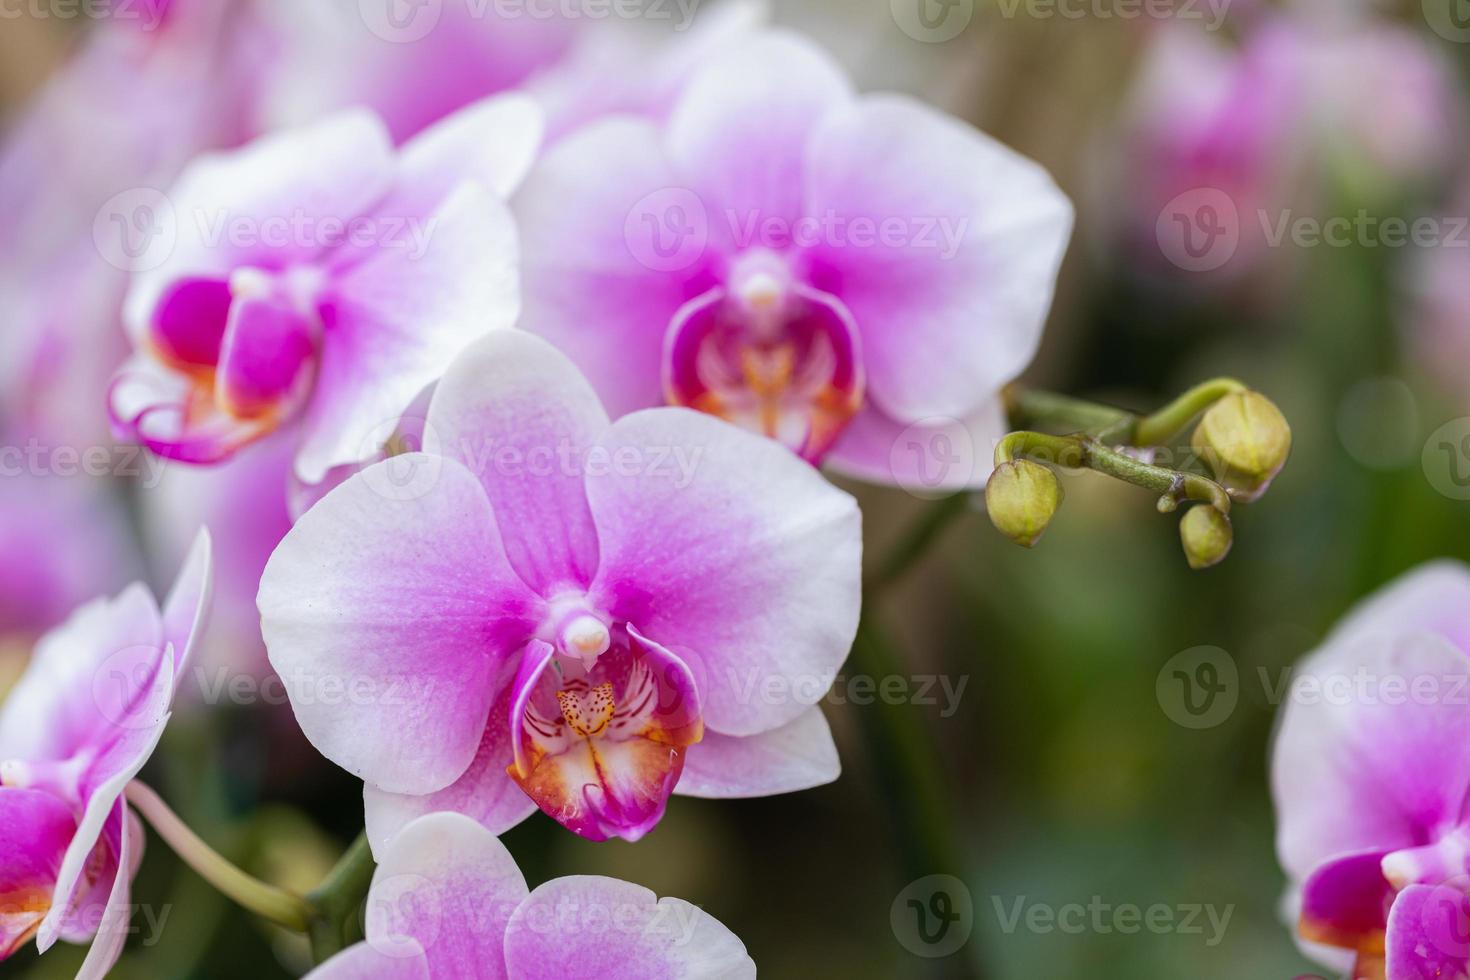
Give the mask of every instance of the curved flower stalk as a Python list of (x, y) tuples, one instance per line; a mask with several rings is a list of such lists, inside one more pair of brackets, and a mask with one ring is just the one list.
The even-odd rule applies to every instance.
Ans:
[(658, 898), (646, 888), (601, 875), (556, 878), (531, 891), (508, 851), (492, 833), (462, 815), (440, 812), (415, 819), (387, 848), (375, 873), (366, 904), (366, 940), (337, 954), (308, 976), (313, 980), (386, 980), (391, 977), (430, 980), (540, 980), (585, 976), (624, 980), (662, 977), (683, 980), (743, 980), (756, 977), (756, 968), (738, 937), (701, 908), (676, 898)]
[(638, 839), (659, 821), (670, 792), (722, 797), (769, 795), (825, 783), (839, 774), (830, 734), (816, 705), (852, 645), (860, 602), (861, 520), (855, 502), (778, 445), (682, 408), (641, 411), (612, 423), (586, 380), (564, 355), (534, 336), (511, 330), (483, 338), (455, 362), (432, 396), (425, 429), (426, 452), (394, 457), (351, 477), (302, 517), (272, 556), (260, 585), (259, 606), (270, 660), (287, 684), (297, 718), (317, 750), (366, 781), (366, 818), (375, 852), (415, 816), (438, 810), (462, 811), (498, 834), (538, 808), (584, 837)]
[(366, 111), (348, 111), (303, 128), (262, 138), (236, 152), (200, 158), (190, 165), (168, 196), (176, 233), (156, 238), (156, 267), (137, 275), (125, 312), (138, 354), (117, 377), (110, 396), (113, 420), (122, 434), (169, 458), (194, 463), (216, 463), (288, 422), (299, 421), (301, 434), (294, 470), (304, 484), (321, 483), (331, 469), (374, 457), (414, 399), (480, 334), (512, 325), (519, 310), (514, 222), (499, 199), (518, 183), (533, 157), (541, 128), (538, 110), (524, 97), (506, 96), (465, 108), (395, 152), (382, 122)]
[[(1063, 501), (1060, 482), (1048, 464), (1070, 469), (1089, 469), (1158, 493), (1158, 511), (1171, 514), (1185, 503), (1199, 504), (1186, 512), (1179, 526), (1183, 547), (1192, 569), (1208, 568), (1225, 559), (1234, 542), (1229, 515), (1234, 502), (1250, 503), (1260, 499), (1286, 464), (1292, 445), (1291, 428), (1272, 401), (1232, 379), (1222, 378), (1200, 384), (1155, 413), (1146, 416), (1014, 386), (1006, 393), (1011, 417), (1020, 423), (1047, 424), (1068, 434), (1057, 435), (1025, 430), (1010, 433), (996, 444), (995, 469), (986, 486), (986, 506), (993, 524), (1006, 536), (1029, 549), (1038, 542)], [(1186, 459), (1180, 467), (1165, 465), (1182, 433), (1197, 420)]]
[(1354, 969), (1353, 977), (1461, 977), (1470, 971), (1470, 826), (1465, 804), (1470, 768), (1463, 748), (1470, 736), (1470, 706), (1464, 696), (1470, 682), (1470, 631), (1463, 613), (1470, 598), (1470, 570), (1458, 563), (1438, 562), (1409, 573), (1352, 612), (1295, 672), (1273, 751), (1272, 784), (1278, 819), (1277, 854), (1290, 879), (1288, 910), (1308, 953), (1333, 968)]
[(130, 883), (141, 857), (141, 830), (123, 801), (124, 789), (150, 756), (167, 722), (177, 682), (203, 627), (211, 586), (209, 538), (201, 533), (161, 611), (145, 587), (136, 584), (113, 599), (90, 602), (39, 642), (30, 668), (0, 710), (0, 825), (6, 829), (0, 848), (0, 895), (6, 908), (0, 918), (0, 957), (8, 956), (33, 936), (43, 953), (58, 940), (92, 944), (79, 977), (102, 977), (116, 960), (128, 931)]
[[(621, 117), (596, 122), (562, 140), (544, 155), (514, 203), (524, 231), (525, 327), (558, 343), (587, 374), (613, 415), (664, 403), (695, 407), (777, 440), (804, 457), (877, 482), (903, 481), (923, 460), (895, 459), (894, 448), (905, 428), (922, 423), (988, 453), (1004, 430), (998, 390), (1024, 368), (1036, 349), (1072, 221), (1072, 207), (1041, 168), (958, 121), (902, 96), (859, 96), (829, 57), (798, 35), (772, 31), (730, 47), (695, 71), (665, 123)], [(967, 482), (984, 482), (983, 465)]]

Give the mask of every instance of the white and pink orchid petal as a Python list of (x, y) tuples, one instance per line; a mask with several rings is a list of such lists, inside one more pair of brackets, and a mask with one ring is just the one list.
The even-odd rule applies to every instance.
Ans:
[(306, 975), (305, 980), (433, 980), (426, 957), (414, 941), (406, 937), (400, 937), (395, 943), (393, 953), (380, 951), (365, 941), (353, 945), (333, 956)]
[[(501, 684), (476, 754), (468, 769), (454, 783), (437, 792), (421, 795), (391, 794), (367, 784), (364, 789), (366, 831), (373, 853), (381, 857), (392, 840), (402, 829), (418, 817), (437, 812), (456, 812), (472, 818), (493, 833), (499, 835), (519, 824), (537, 810), (536, 805), (507, 774), (507, 765), (513, 758), (512, 705), (515, 689), (511, 683)], [(552, 649), (542, 642), (548, 658)], [(531, 658), (528, 653), (522, 657), (522, 663)], [(515, 665), (507, 664), (506, 674)]]
[(53, 890), (62, 859), (75, 828), (75, 822), (69, 807), (54, 795), (41, 791), (0, 786), (0, 824), (6, 828), (0, 838), (0, 960), (6, 959), (34, 935), (51, 906)]
[(795, 792), (831, 783), (840, 776), (841, 766), (830, 729), (819, 707), (813, 706), (787, 725), (757, 735), (740, 737), (708, 732), (702, 741), (687, 751), (683, 773), (675, 790), (678, 795), (709, 798), (753, 798)]
[(934, 418), (900, 424), (875, 404), (866, 404), (845, 428), (823, 464), (832, 471), (877, 484), (897, 485), (923, 496), (946, 494), (983, 487), (994, 469), (994, 449), (1010, 429), (1003, 403), (999, 397), (991, 397), (973, 414), (965, 418)]
[[(529, 96), (514, 93), (485, 98), (449, 115), (404, 144), (400, 150), (397, 185), (383, 208), (387, 213), (431, 213), (461, 181), (468, 179), (481, 182), (501, 198), (507, 198), (518, 188), (530, 170), (540, 145), (544, 126), (542, 110)], [(409, 195), (425, 204), (412, 208)]]
[[(109, 718), (110, 729), (78, 756), (88, 764), (78, 777), (75, 793), (81, 815), (57, 877), (54, 904), (37, 933), (38, 946), (43, 952), (57, 940), (93, 890), (100, 872), (96, 857), (99, 840), (117, 856), (121, 846), (112, 835), (122, 834), (122, 796), (127, 785), (144, 766), (158, 744), (167, 723), (175, 685), (174, 664), (171, 648), (165, 649), (162, 660), (140, 656), (108, 665), (121, 678), (120, 685), (133, 690), (122, 713)], [(124, 853), (115, 875), (125, 878), (131, 876)]]
[(478, 476), (492, 505), (511, 565), (529, 585), (547, 597), (568, 589), (582, 590), (591, 580), (597, 565), (597, 538), (586, 499), (583, 474), (588, 452), (608, 425), (607, 415), (592, 388), (569, 359), (545, 341), (517, 330), (487, 335), (455, 361), (439, 385), (430, 404), (426, 429), (438, 441), (443, 454), (464, 464)]
[(571, 876), (552, 880), (535, 889), (513, 914), (505, 935), (505, 962), (510, 980), (561, 980), (568, 977), (598, 976), (607, 980), (643, 980), (652, 976), (685, 980), (754, 980), (757, 970), (740, 939), (718, 920), (695, 905), (676, 898), (659, 899), (650, 889), (616, 879), (598, 876)]
[[(439, 457), (413, 453), (376, 464), (336, 488), (302, 517), (273, 554), (262, 578), (258, 602), (271, 665), (296, 694), (291, 703), (304, 733), (319, 751), (344, 768), (389, 792), (425, 794), (450, 786), (471, 764), (483, 734), (501, 664), (522, 645), (540, 617), (540, 603), (509, 566), (490, 505), (478, 480), (459, 463)], [(428, 480), (395, 495), (394, 466), (411, 466)]]
[(213, 543), (208, 527), (200, 527), (161, 609), (163, 642), (174, 651), (175, 692), (186, 675), (201, 636), (206, 631), (213, 602), (214, 583)]
[(130, 897), (132, 879), (142, 852), (144, 836), (140, 821), (119, 799), (105, 825), (102, 844), (117, 856), (106, 866), (112, 875), (104, 907), (91, 913), (96, 926), (96, 935), (77, 976), (77, 980), (103, 980), (118, 960), (129, 934), (133, 908)]
[(1456, 560), (1440, 559), (1422, 565), (1403, 575), (1359, 604), (1335, 626), (1323, 647), (1323, 652), (1314, 656), (1312, 663), (1344, 656), (1340, 648), (1345, 644), (1365, 644), (1377, 641), (1388, 642), (1407, 633), (1427, 632), (1438, 634), (1470, 656), (1470, 582), (1470, 567)]
[(97, 599), (77, 609), (67, 621), (41, 638), (28, 668), (0, 708), (0, 762), (15, 760), (34, 762), (67, 760), (89, 746), (102, 746), (155, 675), (162, 655), (163, 626), (156, 602), (143, 584), (134, 584), (112, 599)]
[(468, 980), (502, 980), (506, 975), (502, 947), (508, 922), (528, 893), (526, 881), (506, 848), (493, 834), (468, 817), (453, 813), (437, 813), (417, 819), (392, 840), (375, 872), (366, 903), (366, 936), (368, 945), (389, 956), (421, 949), (432, 977), (453, 977)]
[(340, 271), (325, 300), (321, 362), (305, 420), (303, 445), (296, 461), (296, 473), (306, 484), (320, 483), (332, 468), (372, 458), (422, 391), (441, 377), (457, 355), (483, 334), (512, 326), (520, 310), (515, 223), (506, 208), (487, 189), (461, 184), (432, 215), (402, 215), (403, 223), (379, 223), (385, 239), (365, 260)]
[[(1310, 682), (1322, 696), (1291, 699), (1277, 735), (1272, 766), (1273, 791), (1278, 817), (1277, 849), (1283, 865), (1294, 878), (1302, 879), (1325, 861), (1345, 853), (1371, 849), (1390, 851), (1412, 848), (1464, 819), (1463, 807), (1470, 784), (1470, 759), (1448, 748), (1470, 740), (1470, 708), (1459, 695), (1470, 681), (1470, 656), (1434, 633), (1408, 633), (1397, 636), (1343, 637), (1297, 668), (1291, 692)], [(1393, 685), (1402, 685), (1404, 696), (1395, 696)]]
[[(962, 122), (902, 96), (876, 96), (861, 99), (830, 114), (812, 134), (805, 185), (807, 214), (835, 216), (836, 226), (854, 232), (808, 249), (813, 285), (841, 296), (862, 332), (871, 398), (888, 414), (906, 423), (936, 416), (967, 418), (1028, 364), (1037, 348), (1072, 225), (1073, 208), (1042, 168)], [(859, 221), (879, 230), (875, 237), (857, 240)]]
[[(136, 341), (144, 338), (164, 296), (179, 280), (208, 277), (224, 280), (241, 265), (273, 270), (315, 259), (325, 248), (320, 234), (266, 233), (278, 223), (289, 229), (321, 227), (322, 222), (346, 222), (370, 210), (389, 190), (394, 174), (392, 147), (382, 122), (370, 112), (351, 109), (302, 127), (265, 135), (236, 151), (203, 155), (189, 165), (166, 195), (176, 238), (166, 260), (136, 276), (126, 302), (125, 319)], [(166, 216), (154, 216), (156, 226)]]
[(1306, 941), (1339, 948), (1357, 950), (1370, 943), (1373, 937), (1384, 929), (1396, 889), (1384, 877), (1382, 866), (1385, 855), (1381, 850), (1371, 849), (1340, 856), (1321, 865), (1303, 882), (1297, 931)]
[(732, 47), (694, 74), (670, 117), (667, 134), (668, 153), (678, 175), (708, 202), (717, 241), (733, 246), (737, 228), (771, 219), (792, 222), (811, 211), (804, 209), (804, 180), (809, 140), (824, 117), (849, 103), (854, 95), (850, 82), (827, 54), (796, 34), (770, 30)]
[[(651, 636), (689, 662), (699, 680), (704, 719), (710, 729), (729, 735), (751, 735), (777, 728), (797, 718), (826, 691), (852, 645), (861, 599), (861, 518), (855, 501), (781, 446), (710, 417), (681, 409), (650, 409), (618, 420), (599, 444), (606, 459), (624, 461), (590, 475), (587, 486), (603, 557), (591, 593), (595, 605)], [(757, 695), (774, 678), (794, 696), (773, 699)]]
[[(612, 417), (663, 403), (659, 356), (669, 323), (679, 307), (714, 284), (688, 285), (700, 278), (709, 258), (697, 237), (714, 217), (678, 182), (659, 148), (659, 132), (651, 122), (617, 117), (593, 124), (556, 144), (539, 161), (516, 198), (515, 209), (522, 232), (525, 285), (524, 328), (548, 339), (570, 355), (595, 387)], [(673, 273), (659, 259), (662, 249), (672, 249)]]

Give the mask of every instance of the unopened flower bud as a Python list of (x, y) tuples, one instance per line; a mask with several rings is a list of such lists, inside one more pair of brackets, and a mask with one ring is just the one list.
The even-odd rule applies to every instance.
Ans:
[(1193, 448), (1211, 467), (1221, 482), (1247, 500), (1253, 500), (1261, 495), (1284, 466), (1290, 453), (1292, 437), (1289, 425), (1279, 409), (1265, 396), (1253, 391), (1240, 391), (1228, 395), (1218, 401), (1204, 415), (1193, 436)]
[(1181, 521), (1180, 530), (1183, 547), (1191, 568), (1199, 570), (1213, 566), (1224, 560), (1233, 546), (1233, 529), (1228, 516), (1211, 505), (1201, 505), (1190, 508)]
[(987, 484), (985, 494), (987, 510), (994, 525), (1003, 534), (1024, 547), (1033, 547), (1043, 534), (1060, 505), (1062, 498), (1062, 489), (1056, 476), (1047, 466), (1024, 459), (1007, 461), (996, 467)]

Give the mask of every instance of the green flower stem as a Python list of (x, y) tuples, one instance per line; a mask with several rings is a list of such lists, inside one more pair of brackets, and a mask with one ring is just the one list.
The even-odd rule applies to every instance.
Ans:
[(1021, 456), (1070, 468), (1089, 469), (1160, 494), (1160, 510), (1170, 511), (1182, 500), (1208, 501), (1223, 513), (1229, 513), (1231, 499), (1226, 489), (1214, 481), (1199, 475), (1151, 465), (1104, 445), (1095, 439), (1083, 436), (1057, 436), (1034, 432), (1021, 431), (1009, 434), (997, 446), (995, 460), (997, 466)]
[(313, 911), (306, 900), (288, 891), (267, 884), (249, 875), (214, 851), (168, 807), (155, 791), (136, 779), (126, 786), (125, 795), (130, 804), (144, 816), (158, 834), (186, 864), (221, 893), (249, 911), (280, 926), (299, 932), (307, 932)]
[(355, 915), (366, 895), (376, 868), (365, 832), (360, 834), (331, 871), (321, 885), (308, 896), (313, 912), (308, 930), (314, 958), (318, 964), (342, 949), (348, 943), (347, 930), (355, 921)]
[(1040, 390), (1011, 385), (1004, 391), (1003, 396), (1010, 423), (1014, 428), (1044, 427), (1079, 432), (1099, 433), (1136, 423), (1137, 416), (1120, 409)]
[(1170, 444), (1195, 418), (1225, 396), (1247, 390), (1245, 384), (1230, 378), (1217, 378), (1197, 385), (1160, 410), (1138, 420), (1126, 442), (1136, 446), (1161, 446)]

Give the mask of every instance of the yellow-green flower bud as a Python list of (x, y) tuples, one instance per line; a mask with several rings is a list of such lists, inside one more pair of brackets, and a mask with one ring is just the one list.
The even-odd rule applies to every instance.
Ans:
[(1199, 570), (1213, 566), (1224, 560), (1233, 546), (1233, 530), (1229, 517), (1211, 505), (1198, 505), (1187, 511), (1180, 523), (1180, 530), (1183, 547), (1191, 568)]
[(1284, 466), (1290, 453), (1292, 436), (1289, 424), (1274, 403), (1257, 391), (1240, 391), (1228, 395), (1216, 402), (1204, 415), (1193, 436), (1193, 448), (1211, 467), (1221, 482), (1247, 500), (1253, 500), (1261, 495)]
[(1000, 464), (990, 476), (985, 493), (987, 510), (994, 525), (1003, 534), (1024, 547), (1033, 547), (1043, 534), (1061, 503), (1062, 488), (1055, 474), (1046, 466), (1029, 460), (1017, 459)]

